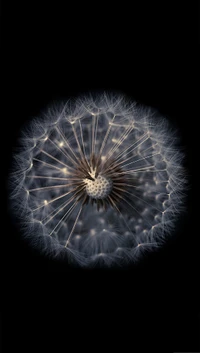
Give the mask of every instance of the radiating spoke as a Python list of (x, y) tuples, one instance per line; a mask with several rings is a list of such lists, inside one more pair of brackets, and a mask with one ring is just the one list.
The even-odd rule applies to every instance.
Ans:
[(98, 161), (100, 160), (102, 153), (106, 143), (112, 127), (112, 124), (115, 118), (115, 115), (114, 115), (111, 121), (111, 123), (110, 123), (105, 136), (102, 142), (102, 143), (99, 153), (99, 157)]
[(48, 202), (47, 204), (43, 204), (38, 207), (35, 209), (33, 209), (33, 213), (34, 212), (39, 209), (46, 206), (47, 205), (48, 205), (68, 195), (76, 190), (77, 190), (78, 187), (75, 188), (69, 191), (68, 192), (61, 195), (49, 201)]
[(153, 153), (155, 154), (151, 154), (147, 156), (141, 158), (131, 162), (123, 165), (123, 163), (124, 163), (131, 159), (135, 157), (136, 156), (132, 156), (123, 161), (120, 162), (116, 165), (119, 166), (117, 165), (122, 165), (122, 167), (127, 167), (129, 165), (134, 164), (140, 161), (143, 161), (149, 158), (153, 158), (152, 157), (157, 155), (160, 153)]
[(72, 125), (72, 130), (74, 134), (75, 140), (76, 140), (79, 152), (81, 159), (82, 157), (84, 161), (84, 155), (79, 141), (76, 130), (73, 124)]
[(133, 193), (131, 193), (128, 191), (119, 187), (115, 187), (112, 189), (117, 190), (118, 190), (127, 194), (128, 195), (133, 196), (131, 197), (136, 198), (143, 202), (151, 208), (153, 208), (160, 212), (162, 212), (162, 210), (160, 210), (151, 203), (150, 205), (150, 203), (146, 201), (142, 198)]
[(131, 207), (134, 211), (140, 215), (140, 217), (144, 218), (147, 223), (152, 227), (154, 226), (147, 220), (147, 218), (143, 215), (141, 215), (141, 214), (133, 205), (128, 202), (126, 198), (125, 198), (121, 195), (120, 195), (113, 190), (113, 194), (120, 198)]
[[(118, 154), (115, 158), (116, 161), (118, 161), (122, 158), (125, 153), (127, 154), (131, 153), (142, 144), (148, 140), (149, 138), (149, 137), (148, 133), (145, 133), (145, 134), (141, 136), (141, 137), (128, 147)], [(126, 152), (130, 149), (131, 149), (128, 153)], [(140, 142), (139, 143), (139, 144), (136, 143)]]
[[(124, 158), (123, 155), (119, 158), (115, 158), (115, 163), (117, 163), (117, 165), (121, 165), (122, 163), (126, 162), (132, 158), (135, 158), (136, 156), (137, 155), (133, 155), (129, 157), (124, 159), (120, 162), (118, 161), (123, 158)], [(151, 146), (147, 148), (142, 152), (144, 153), (145, 151), (145, 154), (148, 150), (152, 150), (152, 146)], [(151, 156), (149, 155), (150, 156), (144, 156), (140, 159), (142, 160), (147, 158)], [(132, 152), (133, 151), (129, 151), (127, 154), (127, 155)], [(155, 155), (160, 153), (158, 152), (156, 152)], [(150, 155), (152, 156), (154, 155), (152, 154)], [(138, 159), (137, 161), (139, 161)]]
[(66, 201), (59, 206), (55, 209), (42, 220), (43, 223), (46, 218), (48, 220), (44, 223), (42, 224), (46, 225), (48, 223), (59, 213), (73, 201), (74, 201), (75, 198), (74, 197), (73, 195), (68, 201)]
[(111, 158), (114, 153), (124, 141), (128, 136), (129, 134), (133, 129), (132, 125), (131, 127), (130, 125), (124, 132), (121, 136), (119, 140), (117, 140), (117, 142), (113, 145), (108, 154), (107, 159), (107, 160)]
[(72, 180), (79, 181), (80, 183), (80, 178), (65, 178), (57, 177), (47, 176), (31, 175), (30, 176), (26, 176), (26, 178), (36, 179), (40, 178), (42, 179), (55, 180), (59, 180), (70, 181), (74, 181)]
[(91, 155), (93, 156), (95, 153), (95, 131), (96, 119), (96, 115), (93, 115), (92, 122), (92, 134), (91, 149)]
[(68, 244), (73, 233), (79, 218), (82, 211), (84, 202), (85, 201), (84, 199), (83, 203), (82, 203), (76, 218), (74, 222), (74, 224), (72, 228), (68, 238), (65, 245), (66, 249), (68, 245)]
[(66, 137), (58, 127), (56, 127), (57, 132), (58, 132), (67, 146), (74, 157), (77, 161), (79, 161), (76, 155), (70, 145)]
[(88, 163), (86, 155), (85, 146), (83, 136), (83, 131), (81, 121), (81, 119), (79, 119), (79, 123), (81, 138), (82, 148), (83, 150), (84, 158), (88, 165)]
[(59, 160), (53, 156), (42, 149), (39, 151), (43, 153), (46, 155), (50, 158), (63, 165), (68, 168), (73, 169), (72, 167), (71, 167), (65, 163)]
[[(122, 158), (123, 158), (124, 153), (128, 151), (131, 147), (133, 149), (129, 151), (128, 154), (131, 152), (132, 152), (140, 145), (146, 141), (149, 137), (146, 137), (144, 141), (142, 141), (141, 140), (143, 138), (148, 134), (144, 134), (141, 138), (136, 141), (131, 145), (127, 148), (122, 151), (124, 152), (119, 153), (115, 158), (113, 163), (112, 161), (108, 168), (107, 166), (106, 171), (115, 163), (119, 164), (119, 160)], [(111, 157), (112, 156), (114, 152), (113, 150), (113, 153), (112, 153), (107, 157), (106, 162), (107, 164), (107, 162)], [(136, 144), (140, 141), (142, 142), (139, 143), (141, 144), (137, 145)]]
[[(156, 165), (150, 165), (152, 166), (147, 166), (142, 168), (134, 169), (127, 170), (120, 172), (115, 172), (116, 177), (118, 175), (120, 175), (133, 174), (133, 173), (144, 172), (144, 171), (149, 172), (157, 172), (158, 170), (148, 170), (156, 167), (154, 166)], [(161, 171), (162, 171), (164, 170), (159, 170)]]
[(95, 131), (94, 142), (94, 146), (96, 146), (97, 131), (98, 129), (99, 115), (96, 115), (96, 122)]
[(60, 227), (62, 224), (62, 222), (66, 220), (72, 212), (77, 205), (79, 203), (76, 201), (67, 211), (64, 215), (59, 221), (53, 229), (49, 235), (51, 236), (56, 230), (59, 231)]
[(77, 183), (77, 185), (80, 184), (80, 180), (79, 182), (75, 183), (74, 182), (70, 184), (66, 183), (68, 184), (57, 185), (49, 186), (41, 187), (30, 189), (27, 191), (32, 192), (46, 190), (58, 189), (61, 188), (66, 187), (64, 188), (71, 186), (75, 186)]
[(67, 166), (66, 164), (67, 168), (72, 169), (74, 170), (74, 165), (78, 165), (77, 162), (75, 162), (73, 158), (65, 151), (55, 143), (49, 138), (49, 140), (57, 149), (58, 150), (69, 160), (72, 162), (73, 166), (73, 167), (72, 167), (68, 165)]
[(128, 225), (123, 215), (117, 206), (115, 202), (110, 195), (109, 197), (108, 195), (108, 198), (113, 207), (115, 208), (122, 217), (127, 228), (134, 237), (134, 235), (132, 231)]
[(34, 160), (48, 166), (52, 168), (56, 169), (60, 171), (62, 171), (62, 168), (56, 166), (51, 164), (39, 159), (34, 157), (33, 160)]

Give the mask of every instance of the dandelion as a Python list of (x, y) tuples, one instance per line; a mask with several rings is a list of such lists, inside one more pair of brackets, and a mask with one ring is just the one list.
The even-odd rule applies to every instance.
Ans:
[(74, 102), (68, 102), (47, 111), (43, 118), (34, 120), (21, 140), (21, 151), (15, 156), (14, 171), (11, 175), (11, 202), (12, 208), (20, 222), (24, 234), (32, 245), (51, 256), (67, 257), (68, 261), (83, 266), (109, 266), (122, 265), (138, 260), (145, 250), (151, 250), (163, 244), (167, 235), (171, 233), (175, 225), (178, 214), (182, 208), (182, 196), (185, 183), (181, 164), (182, 154), (177, 150), (174, 134), (169, 130), (168, 123), (151, 109), (128, 102), (121, 96), (110, 96), (103, 94), (95, 99), (91, 97), (78, 99)]

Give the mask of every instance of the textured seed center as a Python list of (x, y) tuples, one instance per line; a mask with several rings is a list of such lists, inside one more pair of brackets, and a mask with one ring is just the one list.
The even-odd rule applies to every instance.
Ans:
[(99, 175), (93, 180), (85, 179), (86, 189), (87, 194), (91, 197), (97, 199), (103, 199), (107, 197), (110, 193), (112, 189), (112, 180), (101, 175)]

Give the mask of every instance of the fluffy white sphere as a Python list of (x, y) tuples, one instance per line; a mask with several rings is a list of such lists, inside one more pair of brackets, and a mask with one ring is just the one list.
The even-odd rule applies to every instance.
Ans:
[(168, 127), (167, 121), (150, 109), (139, 106), (135, 103), (129, 103), (122, 96), (111, 97), (105, 94), (96, 99), (90, 98), (79, 99), (73, 103), (67, 103), (47, 111), (44, 118), (34, 120), (23, 139), (21, 151), (15, 157), (14, 171), (11, 176), (12, 186), (11, 198), (13, 209), (17, 217), (21, 219), (23, 233), (33, 245), (54, 257), (65, 255), (71, 261), (83, 266), (91, 266), (98, 264), (103, 266), (120, 265), (137, 260), (144, 250), (160, 246), (174, 227), (177, 216), (182, 207), (182, 193), (185, 185), (184, 172), (181, 165), (182, 155), (176, 148), (174, 135)]

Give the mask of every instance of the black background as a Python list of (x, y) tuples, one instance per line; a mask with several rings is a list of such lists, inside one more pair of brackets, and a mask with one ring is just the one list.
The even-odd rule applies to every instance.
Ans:
[[(2, 207), (2, 247), (3, 297), (2, 301), (4, 352), (12, 352), (13, 348), (28, 352), (32, 349), (47, 351), (55, 345), (57, 351), (101, 350), (113, 351), (117, 348), (125, 352), (129, 350), (139, 352), (159, 347), (159, 351), (199, 351), (199, 292), (197, 288), (199, 278), (197, 246), (197, 232), (193, 227), (191, 210), (192, 196), (192, 150), (193, 132), (198, 118), (193, 111), (197, 99), (194, 92), (197, 73), (196, 63), (198, 7), (179, 2), (160, 2), (153, 5), (149, 2), (115, 3), (109, 7), (108, 3), (97, 2), (87, 3), (83, 2), (47, 3), (4, 1), (2, 8), (2, 83), (1, 149), (3, 182), (2, 186), (5, 203)], [(148, 255), (140, 265), (116, 271), (85, 270), (71, 269), (58, 262), (53, 262), (42, 257), (25, 243), (10, 216), (7, 204), (7, 182), (13, 149), (17, 142), (20, 130), (25, 122), (41, 113), (49, 103), (94, 91), (118, 92), (147, 105), (151, 105), (167, 116), (178, 130), (185, 153), (185, 162), (190, 187), (187, 193), (185, 213), (172, 240), (158, 253)]]

